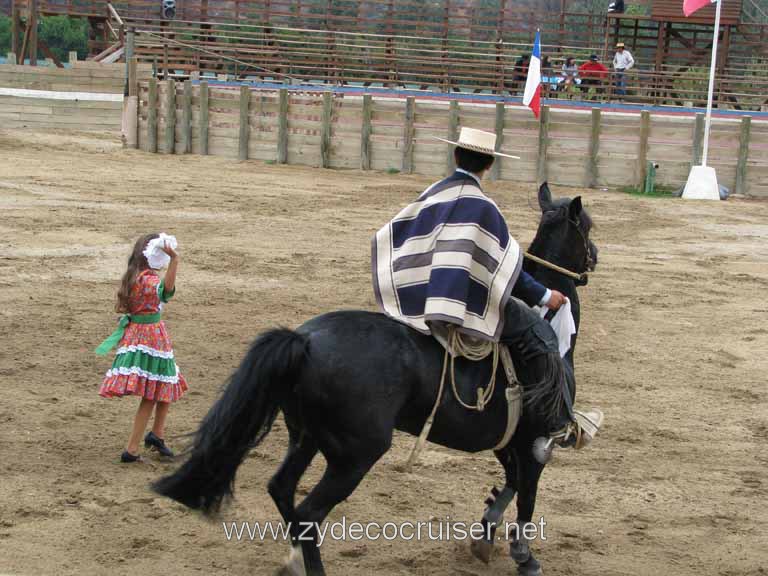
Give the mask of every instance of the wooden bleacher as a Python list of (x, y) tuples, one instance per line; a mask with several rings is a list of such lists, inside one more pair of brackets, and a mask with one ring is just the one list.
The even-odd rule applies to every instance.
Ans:
[[(169, 22), (160, 18), (161, 0), (116, 0), (113, 4), (121, 19), (117, 22), (102, 0), (15, 0), (21, 15), (35, 1), (39, 15), (64, 14), (87, 16), (94, 27), (91, 42), (94, 53), (114, 53), (115, 42), (125, 43), (126, 32), (133, 30), (138, 58), (154, 64), (161, 76), (185, 75), (195, 71), (229, 75), (234, 78), (285, 79), (326, 83), (413, 87), (434, 90), (518, 94), (520, 86), (515, 77), (515, 61), (531, 47), (536, 29), (541, 28), (544, 50), (557, 70), (566, 56), (574, 56), (580, 63), (594, 53), (610, 68), (615, 42), (624, 41), (638, 64), (629, 78), (629, 93), (620, 100), (662, 105), (702, 105), (706, 95), (706, 80), (712, 36), (713, 11), (709, 6), (688, 20), (682, 15), (681, 0), (651, 0), (648, 15), (584, 13), (571, 10), (569, 0), (561, 0), (561, 11), (543, 12), (534, 0), (501, 0), (497, 8), (475, 0), (443, 0), (426, 3), (418, 0), (177, 0), (177, 18)], [(741, 0), (728, 0), (724, 5), (717, 90), (719, 106), (754, 110), (766, 106), (768, 75), (763, 58), (768, 57), (768, 26), (741, 21)], [(555, 96), (618, 99), (609, 81), (604, 87), (589, 94), (551, 93)]]

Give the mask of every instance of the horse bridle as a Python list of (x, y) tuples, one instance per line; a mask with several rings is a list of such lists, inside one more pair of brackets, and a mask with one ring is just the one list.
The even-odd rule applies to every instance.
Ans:
[(587, 237), (580, 228), (578, 221), (568, 218), (567, 221), (574, 226), (581, 237), (584, 244), (585, 254), (583, 271), (579, 272), (574, 272), (556, 265), (546, 260), (528, 252), (524, 252), (524, 257), (543, 266), (580, 282), (585, 281), (588, 277), (589, 271), (594, 263), (589, 247), (589, 241)]
[(582, 280), (587, 279), (590, 269), (594, 263), (589, 246), (589, 241), (587, 237), (581, 229), (578, 221), (568, 218), (568, 222), (573, 225), (579, 234), (584, 244), (585, 254), (583, 271), (578, 273)]

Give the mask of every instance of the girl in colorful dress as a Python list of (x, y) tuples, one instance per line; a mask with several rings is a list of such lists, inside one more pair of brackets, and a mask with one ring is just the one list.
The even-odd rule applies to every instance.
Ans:
[[(105, 354), (117, 344), (118, 348), (112, 367), (107, 372), (99, 391), (100, 395), (107, 398), (134, 395), (142, 397), (126, 447), (120, 459), (126, 463), (139, 461), (139, 444), (153, 410), (155, 414), (152, 430), (144, 437), (145, 447), (155, 449), (162, 455), (172, 457), (173, 453), (164, 443), (164, 428), (170, 404), (180, 398), (188, 387), (175, 362), (171, 341), (161, 318), (162, 307), (174, 295), (178, 256), (165, 235), (150, 234), (140, 238), (135, 244), (118, 292), (116, 311), (124, 314), (116, 331), (96, 349), (97, 354)], [(165, 255), (158, 253), (167, 263), (167, 271), (162, 281), (150, 261), (159, 269), (165, 263), (157, 264), (157, 258), (148, 254), (148, 245), (163, 242), (158, 247)]]

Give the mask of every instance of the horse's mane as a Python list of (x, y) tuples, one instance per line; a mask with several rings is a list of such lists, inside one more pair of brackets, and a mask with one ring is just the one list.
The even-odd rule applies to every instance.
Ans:
[(533, 407), (537, 413), (544, 417), (551, 426), (559, 425), (558, 419), (562, 413), (562, 407), (566, 400), (566, 394), (570, 394), (570, 386), (568, 380), (568, 368), (565, 364), (566, 360), (559, 357), (559, 352), (551, 352), (545, 355), (546, 371), (542, 380), (531, 385), (526, 385), (523, 394), (525, 405)]

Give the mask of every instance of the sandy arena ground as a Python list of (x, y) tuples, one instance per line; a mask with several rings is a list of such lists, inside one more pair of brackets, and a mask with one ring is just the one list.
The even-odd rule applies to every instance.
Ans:
[[(177, 294), (166, 315), (180, 366), (190, 382), (191, 393), (171, 409), (168, 434), (172, 445), (180, 446), (179, 436), (194, 429), (255, 334), (274, 325), (296, 326), (313, 315), (339, 308), (374, 308), (369, 271), (369, 239), (376, 229), (430, 182), (426, 178), (281, 166), (208, 157), (170, 157), (123, 151), (117, 141), (83, 136), (0, 131), (0, 331), (0, 573), (93, 575), (273, 574), (287, 554), (287, 544), (270, 541), (227, 542), (221, 524), (209, 522), (147, 491), (148, 483), (174, 467), (150, 455), (142, 466), (117, 463), (138, 401), (101, 399), (96, 390), (111, 359), (94, 356), (92, 349), (115, 328), (114, 293), (132, 242), (146, 231), (163, 230), (177, 235), (182, 249)], [(559, 452), (541, 480), (537, 511), (547, 521), (546, 540), (535, 545), (547, 575), (758, 576), (768, 571), (768, 404), (766, 400), (768, 281), (768, 202), (736, 200), (715, 204), (632, 197), (619, 192), (581, 191), (597, 225), (592, 237), (601, 249), (599, 269), (582, 295), (584, 316), (577, 357), (580, 406), (600, 405), (608, 418), (599, 439), (589, 450)], [(397, 435), (394, 448), (329, 519), (368, 522), (479, 519), (489, 488), (502, 483), (502, 472), (490, 453), (467, 455), (433, 447), (413, 474), (396, 471), (411, 449), (413, 438)], [(323, 552), (329, 574), (515, 575), (515, 566), (500, 544), (490, 567), (472, 559), (467, 542), (326, 542)], [(236, 501), (223, 518), (265, 522), (280, 518), (264, 487), (285, 452), (286, 436), (281, 420), (264, 445), (252, 453), (239, 471)], [(531, 240), (539, 216), (528, 206), (532, 185), (488, 184), (523, 244)], [(301, 495), (316, 481), (324, 463), (318, 458), (300, 487)]]

